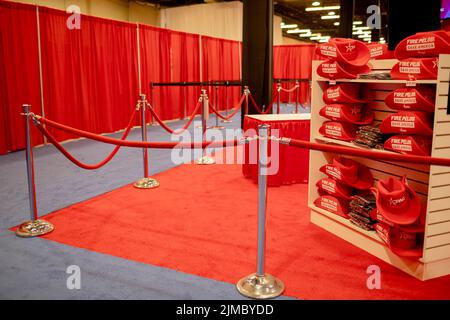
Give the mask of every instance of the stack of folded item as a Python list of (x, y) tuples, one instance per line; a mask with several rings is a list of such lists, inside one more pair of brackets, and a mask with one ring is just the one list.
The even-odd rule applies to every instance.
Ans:
[(391, 70), (392, 79), (411, 80), (437, 79), (438, 67), (439, 60), (438, 58), (439, 54), (450, 54), (450, 33), (442, 30), (440, 31), (424, 32), (418, 33), (403, 40), (398, 44), (395, 51), (395, 55), (398, 60), (400, 60)]
[(369, 148), (382, 149), (384, 145), (385, 137), (382, 133), (378, 125), (374, 125), (370, 126), (361, 126), (356, 133), (356, 137), (353, 143), (361, 147)]
[(423, 244), (425, 225), (426, 207), (421, 202), (418, 196), (415, 192), (408, 184), (405, 176), (399, 180), (390, 177), (378, 181), (376, 188), (370, 188), (376, 198), (376, 209), (372, 211), (371, 218), (378, 221), (374, 226), (377, 233), (386, 244), (392, 252), (400, 256), (418, 259), (423, 255)]
[(317, 72), (321, 77), (328, 79), (354, 79), (360, 74), (370, 73), (371, 68), (368, 62), (371, 57), (370, 52), (366, 44), (360, 41), (352, 39), (336, 38), (331, 38), (328, 43), (319, 44), (315, 53), (327, 59), (319, 65)]
[(374, 113), (363, 106), (368, 101), (360, 98), (360, 89), (359, 84), (342, 83), (337, 85), (328, 87), (324, 92), (323, 99), (325, 104), (320, 111), (321, 116), (328, 119), (329, 121), (325, 121), (319, 130), (320, 134), (326, 137), (339, 140), (348, 141), (352, 141), (355, 139), (358, 126), (371, 124), (374, 120)]
[(324, 178), (318, 181), (316, 185), (318, 189), (319, 196), (314, 202), (315, 206), (350, 220), (349, 210), (350, 211), (349, 203), (352, 199), (353, 193), (365, 190), (369, 190), (373, 184), (373, 177), (369, 169), (365, 166), (351, 159), (339, 156), (334, 158), (332, 162), (321, 167), (320, 171), (328, 176), (328, 178)]
[(349, 205), (350, 211), (349, 215), (350, 217), (350, 221), (357, 226), (365, 230), (369, 231), (373, 231), (376, 220), (372, 219), (371, 216), (372, 211), (374, 210), (376, 206), (375, 201), (375, 197), (369, 193), (364, 193), (366, 194), (355, 195), (351, 201)]
[(433, 113), (435, 109), (435, 92), (434, 88), (421, 85), (422, 86), (400, 88), (387, 95), (385, 99), (385, 103), (389, 108), (399, 111), (384, 120), (381, 126), (383, 133), (396, 135), (389, 138), (384, 144), (385, 149), (404, 154), (430, 156), (431, 154), (433, 118)]

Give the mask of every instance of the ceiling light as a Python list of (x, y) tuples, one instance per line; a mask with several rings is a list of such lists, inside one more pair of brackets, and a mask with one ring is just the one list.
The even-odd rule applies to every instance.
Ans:
[(361, 21), (355, 21), (354, 20), (353, 25), (361, 25), (364, 23)]
[(328, 15), (333, 15), (337, 14), (333, 11), (329, 12), (328, 11)]
[(305, 33), (299, 34), (299, 37), (308, 37), (312, 36), (312, 33), (308, 32), (310, 33)]
[(324, 43), (329, 41), (329, 39), (327, 39), (323, 38), (319, 40), (320, 43)]
[(320, 5), (320, 2), (316, 1), (312, 3), (313, 4), (311, 5), (316, 7)]
[(283, 29), (297, 28), (299, 26), (296, 24), (285, 24), (280, 27)]
[(362, 34), (357, 36), (359, 37), (357, 38), (366, 38), (370, 36), (369, 34)]
[(380, 40), (379, 42), (380, 44), (384, 44), (387, 42), (384, 40)]
[(312, 11), (316, 11), (333, 10), (339, 10), (340, 8), (340, 6), (325, 6), (323, 7), (309, 7), (305, 8), (305, 11), (309, 12)]
[(290, 30), (287, 30), (287, 33), (291, 34), (294, 33), (307, 33), (311, 31), (310, 29), (294, 29)]
[(339, 26), (340, 24), (340, 22), (334, 22), (333, 25), (335, 26)]
[(327, 16), (321, 16), (321, 19), (326, 20), (333, 19), (337, 19), (341, 17), (338, 15), (332, 15), (334, 16), (329, 15)]
[(370, 30), (370, 28), (368, 27), (353, 27), (354, 30)]

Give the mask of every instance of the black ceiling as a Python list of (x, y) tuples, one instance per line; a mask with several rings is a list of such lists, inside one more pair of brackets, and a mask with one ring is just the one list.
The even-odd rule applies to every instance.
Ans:
[[(305, 7), (311, 7), (314, 0), (274, 0), (274, 8), (275, 14), (281, 16), (286, 24), (297, 24), (300, 29), (311, 29), (313, 33), (319, 33), (333, 37), (337, 36), (338, 27), (333, 24), (336, 20), (324, 20), (320, 17), (327, 13), (323, 11), (313, 12), (306, 12)], [(387, 7), (387, 0), (355, 0), (354, 15), (354, 21), (359, 20), (366, 21), (368, 15), (366, 11), (369, 5), (380, 5), (383, 18), (386, 17)], [(162, 7), (171, 7), (215, 2), (236, 1), (234, 0), (146, 0), (146, 2), (159, 5)], [(339, 0), (316, 0), (321, 3), (320, 6), (326, 6), (339, 5)], [(288, 34), (283, 29), (283, 35), (292, 38), (305, 41), (307, 38), (300, 38), (294, 34)], [(381, 36), (385, 35), (384, 26), (382, 27)], [(340, 14), (338, 9), (336, 13)], [(386, 18), (383, 22), (385, 25)]]

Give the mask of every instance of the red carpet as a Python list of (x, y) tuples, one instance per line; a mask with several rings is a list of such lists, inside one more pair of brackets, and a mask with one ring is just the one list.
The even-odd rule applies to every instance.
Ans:
[[(205, 166), (185, 165), (157, 175), (162, 187), (154, 190), (136, 190), (130, 185), (51, 214), (46, 218), (56, 226), (56, 230), (44, 238), (69, 245), (218, 280), (235, 283), (242, 277), (255, 271), (256, 258), (257, 186), (252, 182), (243, 178), (240, 165), (223, 165)], [(267, 255), (266, 270), (286, 283), (286, 295), (307, 299), (450, 299), (450, 277), (422, 282), (411, 277), (329, 233), (311, 224), (307, 207), (307, 185), (295, 185), (269, 189), (269, 199)], [(382, 272), (382, 290), (370, 290), (366, 288), (367, 267), (373, 264), (380, 265)]]

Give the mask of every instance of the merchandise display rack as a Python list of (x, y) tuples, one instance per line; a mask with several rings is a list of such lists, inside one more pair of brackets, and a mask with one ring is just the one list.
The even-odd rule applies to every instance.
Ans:
[[(414, 260), (398, 256), (392, 252), (378, 236), (375, 231), (366, 231), (354, 225), (346, 219), (315, 206), (314, 201), (319, 196), (315, 182), (327, 176), (319, 171), (320, 167), (330, 162), (336, 154), (310, 150), (310, 157), (308, 205), (311, 210), (311, 222), (409, 274), (421, 280), (431, 279), (450, 274), (450, 167), (420, 165), (360, 158), (353, 158), (370, 168), (375, 181), (391, 176), (399, 178), (406, 174), (408, 179), (408, 183), (416, 192), (427, 207), (423, 257), (419, 260)], [(403, 80), (344, 79), (340, 80), (330, 80), (322, 78), (317, 74), (317, 68), (322, 61), (313, 61), (313, 67), (311, 107), (311, 142), (329, 143), (356, 148), (361, 148), (350, 142), (346, 142), (323, 137), (318, 130), (327, 119), (320, 116), (319, 111), (325, 104), (323, 100), (323, 91), (331, 84), (343, 82), (350, 83), (361, 83), (362, 89), (367, 91), (372, 100), (364, 107), (372, 109), (375, 115), (375, 123), (380, 122), (389, 115), (396, 112), (385, 105), (384, 98), (395, 89), (406, 86), (413, 86), (423, 84), (435, 86), (436, 94), (432, 147), (432, 157), (450, 158), (450, 117), (447, 113), (447, 108), (450, 79), (450, 55), (440, 55), (439, 60), (438, 80), (418, 80), (414, 82)], [(370, 62), (375, 72), (382, 71), (389, 71), (399, 61), (391, 60), (374, 60)], [(370, 149), (379, 152), (392, 152), (382, 150)]]

